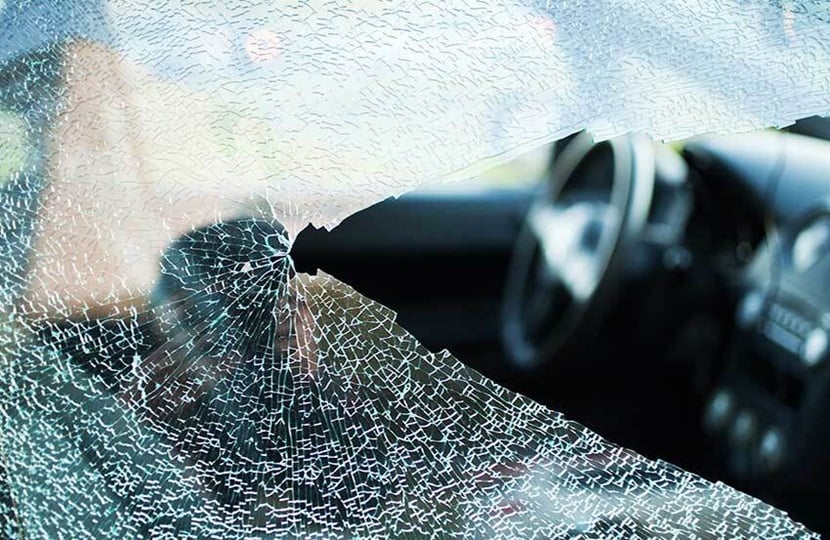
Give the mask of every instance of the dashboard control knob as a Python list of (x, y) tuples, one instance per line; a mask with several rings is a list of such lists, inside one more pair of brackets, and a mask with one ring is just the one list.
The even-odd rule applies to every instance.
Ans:
[(827, 353), (830, 343), (827, 332), (820, 328), (815, 328), (808, 333), (801, 348), (801, 359), (804, 364), (811, 367), (816, 365), (823, 360)]
[(745, 295), (738, 305), (736, 316), (736, 322), (740, 328), (747, 329), (757, 324), (760, 319), (764, 303), (764, 297), (762, 293), (758, 291), (751, 291)]
[(764, 432), (759, 442), (758, 449), (758, 457), (761, 465), (767, 472), (772, 472), (778, 469), (781, 465), (784, 459), (785, 451), (785, 442), (783, 433), (778, 427), (771, 427)]
[(752, 412), (744, 410), (737, 415), (731, 427), (729, 435), (732, 445), (737, 449), (744, 448), (752, 442), (757, 437), (757, 421), (755, 416)]
[(706, 431), (713, 434), (724, 429), (731, 419), (735, 411), (735, 399), (732, 393), (725, 389), (721, 389), (712, 394), (705, 409), (703, 422)]

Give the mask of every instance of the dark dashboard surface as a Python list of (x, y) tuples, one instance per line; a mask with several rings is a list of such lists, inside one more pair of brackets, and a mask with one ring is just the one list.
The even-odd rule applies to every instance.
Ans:
[(734, 184), (736, 189), (742, 189), (759, 204), (763, 204), (765, 210), (778, 226), (783, 226), (830, 195), (830, 144), (826, 141), (806, 136), (771, 130), (746, 135), (705, 137), (689, 143), (684, 147), (684, 156), (701, 173)]

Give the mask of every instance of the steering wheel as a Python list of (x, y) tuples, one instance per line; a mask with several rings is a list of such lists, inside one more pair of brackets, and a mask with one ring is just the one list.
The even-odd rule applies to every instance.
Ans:
[(502, 337), (509, 362), (517, 368), (530, 371), (550, 363), (562, 349), (595, 322), (605, 307), (611, 303), (621, 275), (626, 252), (646, 224), (655, 185), (655, 157), (653, 143), (645, 136), (630, 135), (595, 144), (588, 133), (582, 133), (569, 142), (556, 159), (549, 180), (540, 189), (522, 225), (508, 270), (502, 317)]

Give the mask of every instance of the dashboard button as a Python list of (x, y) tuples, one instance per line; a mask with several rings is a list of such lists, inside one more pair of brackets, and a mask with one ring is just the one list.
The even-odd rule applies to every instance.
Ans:
[(810, 331), (807, 335), (802, 346), (801, 353), (801, 359), (804, 364), (811, 367), (816, 365), (822, 361), (826, 355), (829, 343), (827, 332), (819, 327)]
[(745, 448), (757, 437), (757, 421), (755, 416), (752, 412), (744, 410), (737, 415), (732, 425), (729, 435), (731, 443), (735, 449)]
[(759, 442), (758, 449), (758, 457), (761, 465), (767, 472), (772, 472), (778, 469), (784, 460), (785, 452), (785, 442), (783, 433), (778, 427), (771, 427), (764, 432)]
[(762, 312), (764, 301), (763, 295), (758, 291), (751, 291), (743, 297), (738, 306), (736, 314), (736, 321), (739, 327), (746, 329), (756, 325), (760, 318)]
[(714, 393), (710, 398), (706, 407), (703, 420), (706, 431), (713, 434), (724, 429), (731, 419), (735, 411), (735, 399), (732, 393), (725, 389), (721, 389)]

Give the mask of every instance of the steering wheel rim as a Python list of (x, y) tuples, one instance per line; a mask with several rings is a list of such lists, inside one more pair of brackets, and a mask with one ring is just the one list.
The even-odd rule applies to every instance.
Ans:
[[(510, 364), (525, 371), (537, 369), (552, 361), (556, 354), (598, 316), (611, 301), (618, 284), (625, 256), (631, 243), (639, 236), (647, 221), (655, 183), (655, 160), (653, 143), (646, 137), (632, 134), (596, 144), (588, 133), (581, 133), (568, 144), (558, 157), (549, 180), (540, 189), (522, 225), (508, 270), (502, 317), (502, 339)], [(577, 203), (563, 205), (563, 194), (576, 174), (598, 151), (610, 152), (613, 165), (608, 203), (579, 199), (579, 188), (575, 189)], [(557, 303), (566, 305), (555, 309)]]

